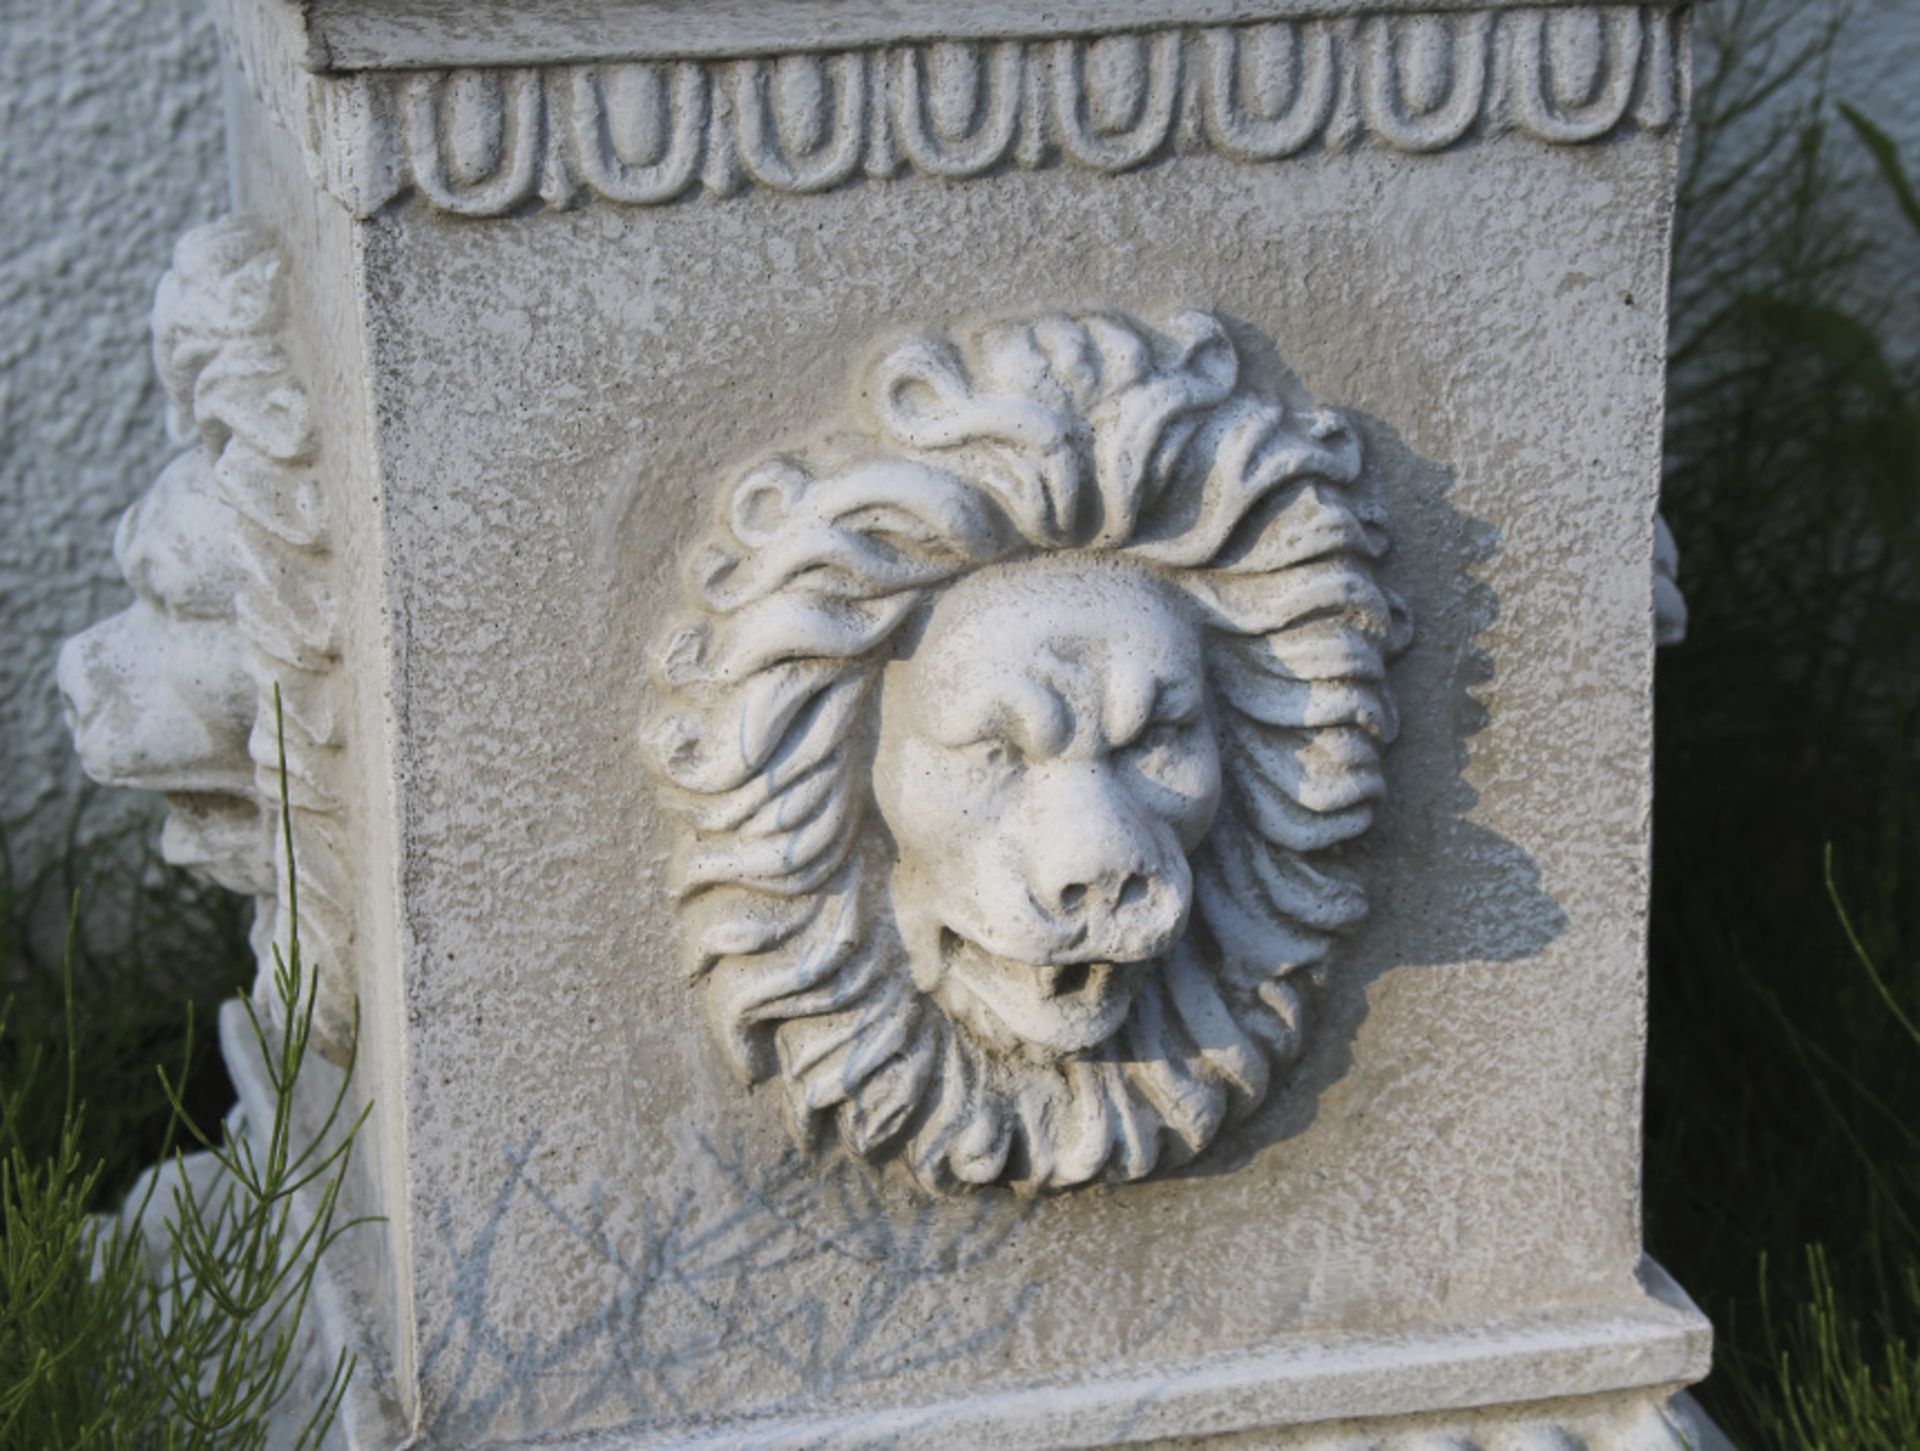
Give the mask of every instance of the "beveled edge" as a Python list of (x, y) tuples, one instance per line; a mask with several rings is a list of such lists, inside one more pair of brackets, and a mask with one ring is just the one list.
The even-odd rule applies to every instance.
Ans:
[(287, 27), (305, 69), (328, 73), (480, 66), (564, 64), (591, 61), (717, 59), (948, 40), (1041, 39), (1188, 25), (1239, 24), (1266, 20), (1576, 7), (1591, 0), (1056, 0), (1042, 7), (1026, 0), (696, 0), (240, 0)]
[[(1305, 1439), (1349, 1451), (1382, 1444), (1369, 1429), (1357, 1435), (1353, 1422), (1390, 1424), (1400, 1419), (1510, 1414), (1544, 1446), (1565, 1446), (1552, 1432), (1574, 1435), (1590, 1451), (1680, 1450), (1685, 1441), (1654, 1424), (1668, 1419), (1658, 1402), (1705, 1377), (1711, 1366), (1711, 1324), (1664, 1271), (1648, 1258), (1641, 1269), (1642, 1298), (1630, 1303), (1506, 1314), (1468, 1323), (1385, 1334), (1355, 1333), (1289, 1341), (1190, 1362), (1094, 1379), (1047, 1382), (904, 1406), (730, 1419), (720, 1423), (616, 1427), (564, 1443), (579, 1451), (646, 1446), (704, 1448), (749, 1444), (765, 1450), (881, 1441), (902, 1448), (991, 1445), (998, 1451), (1055, 1451), (1059, 1448), (1157, 1443), (1180, 1438), (1267, 1434)], [(1479, 1445), (1465, 1424), (1446, 1445)], [(1589, 1402), (1587, 1413), (1561, 1414), (1567, 1402)]]

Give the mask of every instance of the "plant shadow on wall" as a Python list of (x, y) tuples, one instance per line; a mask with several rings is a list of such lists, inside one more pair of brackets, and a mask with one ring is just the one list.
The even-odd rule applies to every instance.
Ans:
[[(462, 1238), (444, 1204), (435, 1227), (454, 1273), (450, 1313), (422, 1349), (422, 1376), (447, 1379), (444, 1397), (429, 1415), (434, 1444), (467, 1445), (484, 1435), (593, 1426), (608, 1435), (702, 1414), (778, 1414), (827, 1396), (983, 1354), (1013, 1331), (1041, 1293), (1038, 1282), (1026, 1281), (996, 1313), (961, 1324), (957, 1313), (929, 1320), (915, 1291), (944, 1281), (959, 1289), (978, 1268), (1008, 1249), (1030, 1208), (999, 1195), (959, 1207), (921, 1200), (904, 1208), (857, 1162), (822, 1164), (794, 1149), (770, 1161), (734, 1141), (697, 1140), (682, 1149), (722, 1186), (720, 1204), (702, 1203), (692, 1188), (641, 1205), (636, 1225), (597, 1182), (578, 1205), (546, 1187), (535, 1165), (540, 1135), (504, 1153), (507, 1174), (476, 1232)], [(567, 1327), (537, 1343), (494, 1320), (489, 1303), (494, 1254), (537, 1226), (564, 1234), (583, 1251), (595, 1286)], [(804, 1288), (812, 1267), (853, 1269), (855, 1290), (828, 1298)]]

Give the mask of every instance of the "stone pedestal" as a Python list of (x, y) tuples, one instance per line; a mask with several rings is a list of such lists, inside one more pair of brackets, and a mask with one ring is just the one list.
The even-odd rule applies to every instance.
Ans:
[[(726, 4), (223, 0), (239, 221), (187, 239), (156, 322), (159, 362), (194, 445), (125, 529), (146, 614), (75, 644), (65, 675), (95, 772), (171, 792), (175, 851), (264, 899), (262, 936), (284, 930), (269, 692), (282, 687), (303, 913), (336, 1044), (360, 1010), (358, 1209), (386, 1216), (339, 1266), (323, 1335), (364, 1355), (350, 1432), (359, 1445), (1109, 1445), (1678, 1448), (1669, 1395), (1707, 1371), (1708, 1325), (1640, 1251), (1639, 1180), (1654, 565), (1668, 220), (1686, 77), (1683, 9), (1285, 0)], [(189, 705), (134, 767), (126, 702), (158, 668)]]

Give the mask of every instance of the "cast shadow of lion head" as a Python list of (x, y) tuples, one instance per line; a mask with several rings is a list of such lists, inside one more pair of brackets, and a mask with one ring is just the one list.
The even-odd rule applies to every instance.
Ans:
[(1364, 469), (1358, 433), (1340, 414), (1292, 404), (1248, 378), (1220, 320), (1186, 311), (1155, 328), (1117, 315), (1044, 316), (898, 344), (866, 371), (843, 429), (753, 468), (733, 486), (688, 571), (692, 607), (664, 640), (647, 746), (683, 835), (674, 880), (691, 967), (731, 1064), (748, 1083), (777, 1077), (804, 1137), (832, 1126), (854, 1154), (900, 1161), (936, 1190), (1003, 1182), (1033, 1190), (1138, 1178), (1188, 1162), (1260, 1102), (1298, 1056), (1335, 944), (1366, 915), (1366, 894), (1340, 856), (1370, 825), (1384, 786), (1379, 755), (1397, 732), (1385, 663), (1410, 637), (1406, 607), (1374, 577), (1388, 540), (1378, 511), (1355, 496)]

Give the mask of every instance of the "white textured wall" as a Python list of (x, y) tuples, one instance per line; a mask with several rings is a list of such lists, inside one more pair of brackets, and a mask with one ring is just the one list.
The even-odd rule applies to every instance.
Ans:
[(52, 682), (52, 660), (61, 638), (127, 599), (110, 557), (111, 524), (170, 454), (148, 356), (146, 326), (152, 291), (178, 233), (223, 211), (226, 180), (213, 28), (193, 0), (0, 0), (0, 407), (0, 791), (0, 815), (17, 870), (29, 870), (57, 839), (78, 782)]
[[(17, 867), (27, 867), (55, 841), (78, 784), (50, 680), (59, 640), (125, 600), (109, 552), (111, 523), (169, 455), (147, 357), (146, 318), (150, 294), (178, 233), (221, 213), (226, 189), (213, 31), (194, 0), (0, 0), (0, 384), (0, 618), (7, 646), (0, 653), (0, 815)], [(1834, 57), (1831, 90), (1885, 125), (1920, 163), (1920, 0), (1855, 0)]]

